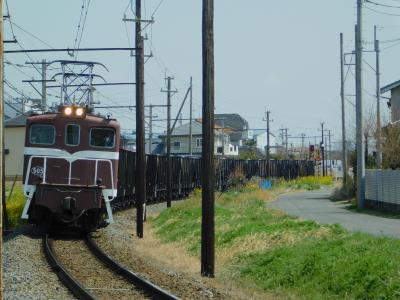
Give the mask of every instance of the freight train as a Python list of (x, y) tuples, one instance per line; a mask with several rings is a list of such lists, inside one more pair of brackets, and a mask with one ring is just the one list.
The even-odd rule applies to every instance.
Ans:
[[(113, 222), (112, 211), (127, 208), (135, 205), (135, 175), (136, 157), (135, 152), (120, 149), (120, 125), (115, 119), (92, 114), (88, 108), (74, 105), (60, 107), (60, 111), (27, 117), (24, 157), (24, 193), (27, 199), (22, 214), (22, 219), (27, 219), (30, 223), (53, 228), (58, 226), (81, 229), (85, 231), (92, 231)], [(225, 190), (229, 185), (229, 179), (233, 171), (240, 168), (248, 179), (255, 176), (262, 177), (282, 177), (289, 179), (304, 176), (314, 175), (314, 166), (312, 161), (278, 161), (254, 160), (240, 160), (221, 158), (215, 158), (216, 180), (215, 189)], [(188, 196), (191, 191), (201, 186), (201, 161), (200, 157), (180, 156), (172, 156), (172, 198), (177, 199)], [(146, 155), (147, 167), (146, 183), (148, 203), (164, 201), (167, 195), (167, 157), (160, 155)]]

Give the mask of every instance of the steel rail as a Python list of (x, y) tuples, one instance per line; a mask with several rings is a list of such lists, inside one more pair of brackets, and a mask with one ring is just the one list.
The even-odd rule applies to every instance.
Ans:
[(135, 273), (127, 269), (121, 265), (101, 250), (93, 240), (88, 233), (85, 240), (89, 248), (98, 259), (99, 259), (106, 265), (115, 272), (123, 277), (130, 282), (139, 287), (148, 295), (154, 299), (164, 299), (179, 300), (179, 298), (159, 287)]
[(48, 234), (45, 234), (43, 241), (43, 245), (45, 254), (50, 265), (54, 273), (56, 273), (58, 277), (61, 281), (78, 299), (85, 300), (96, 300), (97, 298), (95, 297), (84, 288), (79, 281), (76, 280), (63, 266), (58, 260), (54, 254), (51, 244), (49, 240)]

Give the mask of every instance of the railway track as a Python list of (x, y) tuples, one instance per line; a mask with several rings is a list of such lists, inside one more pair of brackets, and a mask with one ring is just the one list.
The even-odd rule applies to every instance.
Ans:
[(46, 256), (52, 269), (67, 288), (79, 299), (180, 299), (122, 266), (101, 250), (91, 238), (88, 234), (85, 239), (75, 240), (56, 240), (51, 238), (46, 234), (43, 239), (43, 245)]

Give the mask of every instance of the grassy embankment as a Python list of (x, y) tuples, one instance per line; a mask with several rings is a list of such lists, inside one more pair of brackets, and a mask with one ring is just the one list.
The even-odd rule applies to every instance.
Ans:
[(20, 218), (25, 202), (25, 197), (23, 193), (23, 188), (21, 183), (20, 182), (16, 182), (10, 199), (9, 195), (12, 187), (12, 182), (6, 182), (6, 202), (7, 212), (9, 220), (9, 226), (12, 227), (17, 227), (21, 224), (22, 220)]
[[(253, 183), (239, 190), (228, 192), (216, 199), (215, 219), (216, 223), (216, 257), (218, 277), (238, 285), (284, 298), (290, 297), (308, 299), (356, 299), (387, 299), (400, 297), (400, 241), (388, 238), (378, 238), (365, 234), (356, 234), (347, 232), (337, 225), (319, 225), (314, 222), (297, 219), (266, 207), (266, 202), (282, 191), (282, 186), (269, 191), (262, 191)], [(180, 203), (150, 219), (150, 224), (163, 242), (174, 243), (185, 248), (188, 255), (200, 257), (201, 192), (197, 190), (189, 200)], [(288, 186), (304, 188), (304, 185), (317, 187), (322, 184), (315, 179), (307, 178), (282, 185), (286, 191)], [(323, 179), (325, 183), (329, 183), (330, 179)]]

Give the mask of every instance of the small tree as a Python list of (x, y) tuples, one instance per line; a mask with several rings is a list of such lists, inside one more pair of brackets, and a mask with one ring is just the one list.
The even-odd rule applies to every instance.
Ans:
[(400, 127), (389, 125), (382, 129), (382, 144), (383, 160), (382, 162), (383, 168), (397, 169), (400, 168)]

